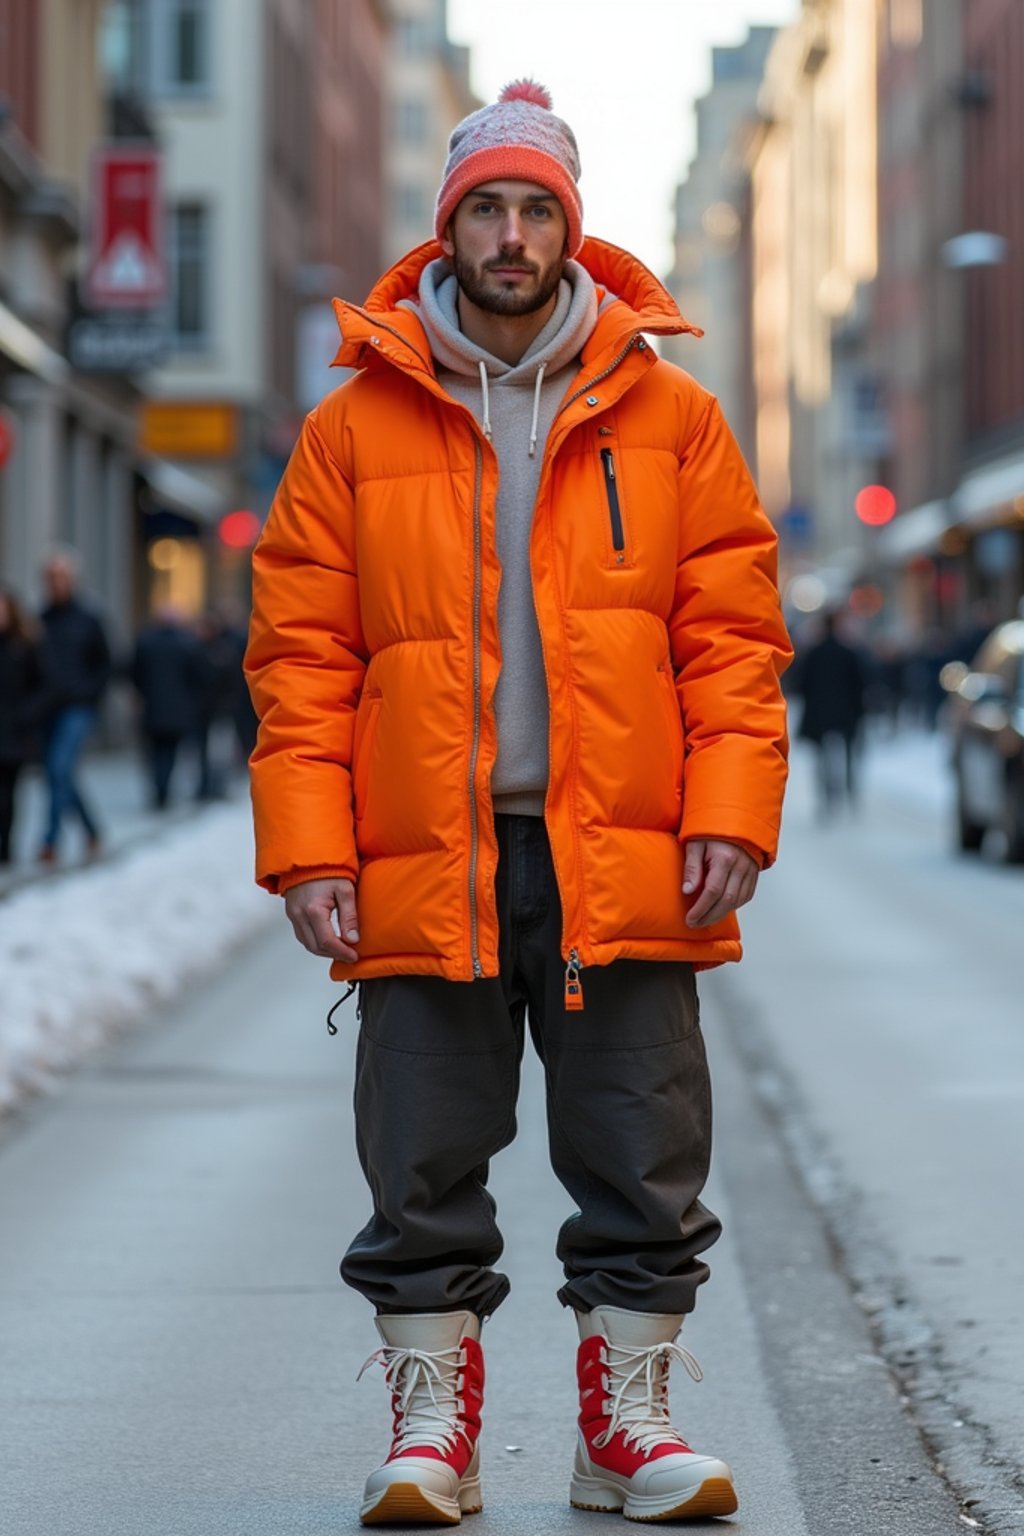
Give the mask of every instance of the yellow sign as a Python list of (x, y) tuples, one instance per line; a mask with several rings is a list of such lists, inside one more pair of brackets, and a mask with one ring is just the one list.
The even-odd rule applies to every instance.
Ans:
[(238, 409), (233, 405), (161, 401), (149, 401), (142, 405), (140, 413), (139, 444), (141, 452), (159, 457), (217, 459), (233, 457), (239, 450)]

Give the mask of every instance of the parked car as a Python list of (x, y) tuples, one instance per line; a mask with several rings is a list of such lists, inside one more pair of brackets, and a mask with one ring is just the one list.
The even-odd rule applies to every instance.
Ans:
[(956, 786), (956, 830), (959, 847), (966, 852), (979, 850), (990, 828), (1002, 833), (1004, 859), (1011, 863), (1024, 863), (1024, 619), (997, 625), (970, 663), (952, 662), (943, 669), (942, 680), (947, 696), (943, 720), (950, 734)]

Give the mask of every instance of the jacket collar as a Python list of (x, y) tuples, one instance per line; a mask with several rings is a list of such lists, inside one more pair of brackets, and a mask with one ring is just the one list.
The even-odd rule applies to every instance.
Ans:
[[(333, 304), (342, 339), (332, 365), (354, 368), (373, 367), (381, 356), (409, 372), (435, 376), (428, 339), (418, 315), (397, 305), (401, 299), (416, 298), (423, 267), (443, 254), (437, 240), (430, 240), (412, 250), (380, 277), (363, 307), (335, 299)], [(613, 303), (603, 305), (596, 325), (581, 355), (587, 369), (622, 350), (630, 338), (642, 332), (661, 335), (704, 334), (699, 328), (686, 321), (666, 288), (638, 259), (614, 244), (589, 237), (575, 259), (589, 271), (597, 286), (599, 303), (614, 294)]]

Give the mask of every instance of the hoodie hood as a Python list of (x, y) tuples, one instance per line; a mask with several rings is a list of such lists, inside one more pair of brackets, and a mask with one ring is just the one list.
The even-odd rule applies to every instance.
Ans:
[[(516, 365), (498, 358), (468, 338), (461, 329), (458, 312), (458, 281), (446, 259), (430, 263), (422, 272), (419, 287), (419, 314), (432, 354), (441, 369), (478, 380), (481, 396), (479, 418), (487, 440), (493, 438), (491, 379), (505, 388), (530, 385), (534, 393), (527, 443), (529, 457), (535, 456), (540, 429), (544, 383), (557, 378), (562, 369), (576, 362), (597, 321), (598, 303), (595, 283), (583, 267), (569, 261), (557, 291), (554, 309), (545, 325)], [(399, 307), (416, 307), (412, 300), (402, 300)]]
[(555, 307), (546, 324), (516, 365), (505, 362), (470, 340), (461, 330), (457, 307), (458, 281), (449, 263), (443, 258), (427, 265), (421, 274), (417, 301), (401, 300), (399, 307), (417, 309), (435, 359), (441, 366), (459, 374), (478, 376), (482, 364), (489, 378), (500, 378), (504, 384), (534, 383), (540, 367), (551, 377), (580, 354), (596, 323), (598, 312), (597, 288), (587, 270), (574, 261), (568, 262), (557, 292)]

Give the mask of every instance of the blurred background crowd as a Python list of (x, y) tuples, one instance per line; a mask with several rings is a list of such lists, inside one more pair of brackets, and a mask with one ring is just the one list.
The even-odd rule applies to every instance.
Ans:
[[(0, 0), (0, 625), (5, 653), (30, 643), (19, 613), (43, 613), (36, 637), (52, 673), (52, 552), (58, 548), (106, 641), (114, 686), (97, 695), (94, 741), (118, 747), (141, 733), (159, 801), (168, 758), (148, 695), (181, 693), (181, 740), (200, 744), (209, 694), (238, 688), (211, 681), (210, 648), (239, 648), (248, 600), (248, 559), (304, 414), (342, 375), (328, 368), (338, 342), (329, 297), (363, 298), (382, 269), (430, 234), (433, 201), (450, 127), (501, 84), (476, 65), (528, 30), (540, 73), (584, 140), (584, 206), (608, 182), (616, 214), (591, 231), (632, 246), (652, 160), (666, 170), (663, 259), (640, 247), (706, 340), (669, 339), (663, 350), (719, 395), (780, 535), (782, 595), (801, 659), (789, 682), (794, 698), (827, 684), (847, 697), (839, 730), (810, 698), (801, 731), (808, 741), (851, 740), (849, 719), (932, 725), (955, 709), (979, 708), (1005, 760), (1022, 683), (1013, 623), (1024, 591), (1024, 75), (1024, 7), (1019, 0), (771, 0), (721, 4), (738, 40), (712, 48), (690, 136), (630, 135), (655, 96), (625, 63), (635, 28), (611, 5), (602, 13), (624, 29), (614, 91), (581, 57), (552, 63), (544, 51), (572, 6), (422, 0)], [(632, 157), (636, 190), (607, 162), (583, 123), (594, 96)], [(655, 5), (666, 58), (688, 69), (687, 28), (707, 6)], [(30, 707), (23, 751), (47, 759), (52, 702)], [(969, 668), (985, 639), (1002, 626), (1005, 675)], [(194, 792), (210, 789), (199, 746)], [(857, 655), (855, 686), (842, 646)], [(679, 121), (691, 108), (680, 82)]]
[[(175, 786), (180, 797), (206, 802), (223, 797), (255, 746), (256, 720), (241, 668), (247, 636), (243, 618), (223, 607), (207, 609), (192, 619), (170, 601), (160, 602), (140, 629), (130, 650), (119, 655), (113, 650), (104, 621), (80, 596), (80, 560), (73, 549), (54, 549), (41, 571), (47, 600), (38, 616), (25, 610), (13, 589), (0, 585), (0, 866), (11, 862), (19, 780), (28, 762), (39, 761), (44, 768), (48, 801), (44, 831), (35, 854), (40, 862), (52, 865), (58, 858), (61, 827), (67, 818), (79, 822), (90, 856), (103, 849), (102, 819), (77, 778), (80, 758), (95, 731), (110, 684), (121, 678), (136, 698), (135, 717), (144, 759), (150, 809), (161, 812), (169, 808), (176, 767), (183, 756), (190, 759)], [(230, 746), (223, 747), (224, 726), (228, 728)]]

